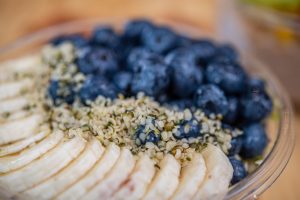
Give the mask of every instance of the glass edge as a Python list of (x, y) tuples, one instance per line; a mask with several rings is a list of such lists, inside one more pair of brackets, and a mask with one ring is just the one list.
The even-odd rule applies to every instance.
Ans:
[[(294, 122), (294, 118), (293, 107), (289, 98), (285, 91), (279, 82), (274, 76), (266, 67), (263, 67), (258, 70), (263, 72), (263, 77), (267, 77), (268, 82), (270, 80), (272, 88), (280, 99), (280, 105), (281, 103), (279, 126), (275, 143), (270, 152), (266, 157), (264, 161), (255, 172), (250, 175), (235, 186), (230, 190), (225, 199), (256, 199), (260, 195), (274, 183), (283, 171), (287, 165), (291, 157), (294, 148), (295, 142), (295, 136), (293, 124)], [(265, 65), (254, 58), (256, 64), (255, 69), (258, 66), (263, 66)]]
[[(236, 4), (236, 7), (238, 7), (239, 12), (243, 12), (251, 18), (254, 18), (259, 23), (265, 25), (269, 27), (274, 27), (276, 28), (279, 24), (283, 27), (287, 27), (291, 28), (296, 31), (295, 33), (299, 35), (300, 33), (300, 23), (299, 25), (300, 16), (298, 15), (284, 12), (271, 8), (261, 6), (253, 4), (242, 2), (239, 0), (235, 0)], [(257, 17), (263, 14), (261, 13), (265, 13), (263, 15), (269, 17), (264, 19), (260, 18), (262, 17)], [(250, 12), (252, 11), (256, 11), (259, 15), (255, 16)], [(269, 20), (271, 16), (272, 20)], [(276, 24), (275, 22), (274, 20), (276, 20)]]

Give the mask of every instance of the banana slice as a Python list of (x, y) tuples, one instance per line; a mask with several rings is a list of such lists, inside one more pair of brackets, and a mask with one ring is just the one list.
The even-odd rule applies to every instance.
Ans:
[(8, 191), (8, 189), (3, 187), (3, 186), (0, 185), (0, 199), (3, 200), (7, 200), (11, 199), (12, 195), (13, 197), (13, 192), (12, 191)]
[(20, 168), (26, 165), (39, 157), (47, 152), (58, 144), (63, 137), (65, 135), (61, 132), (59, 131), (52, 134), (51, 134), (44, 140), (28, 149), (24, 151), (17, 155), (9, 156), (1, 158), (0, 159), (0, 173), (6, 173), (13, 170)]
[(66, 189), (70, 185), (75, 182), (83, 176), (97, 161), (102, 155), (104, 151), (104, 148), (97, 139), (92, 139), (88, 144), (82, 155), (75, 160), (68, 166), (58, 174), (54, 175), (48, 180), (47, 180), (24, 193), (33, 198), (42, 199), (51, 199), (58, 194)]
[(113, 199), (121, 200), (127, 198), (125, 199), (136, 200), (141, 199), (141, 198), (144, 194), (146, 191), (147, 187), (150, 183), (155, 173), (155, 169), (154, 162), (146, 155), (145, 155), (140, 158), (135, 167), (132, 174), (123, 182), (120, 188), (114, 195), (112, 198)]
[(23, 111), (22, 110), (20, 111), (15, 112), (8, 114), (10, 115), (5, 115), (5, 114), (0, 116), (0, 124), (3, 124), (8, 123), (12, 121), (21, 120), (19, 119), (25, 118), (33, 114), (31, 113), (33, 112)]
[(169, 199), (176, 189), (178, 185), (179, 181), (180, 168), (181, 168), (180, 164), (177, 161), (172, 155), (168, 154), (163, 159), (160, 164), (160, 169), (157, 173), (154, 179), (150, 185), (147, 191), (145, 196), (142, 198), (145, 200), (149, 200), (158, 199), (162, 200)]
[(120, 148), (116, 145), (112, 143), (107, 147), (107, 148), (104, 155), (89, 172), (76, 183), (73, 185), (68, 189), (55, 198), (60, 200), (79, 199), (83, 199), (84, 196), (88, 191), (91, 188), (101, 181), (103, 178), (111, 169), (115, 164), (120, 155)]
[(23, 97), (18, 97), (6, 100), (1, 101), (0, 104), (0, 114), (6, 113), (10, 113), (15, 112), (19, 110), (21, 110), (27, 105), (30, 103), (28, 99), (22, 96)]
[(0, 145), (1, 145), (17, 141), (25, 138), (31, 135), (33, 135), (36, 130), (39, 126), (41, 122), (43, 119), (42, 115), (36, 114), (24, 118), (16, 121), (13, 121), (3, 124), (0, 125), (0, 136), (1, 134), (0, 141)]
[(198, 189), (200, 185), (203, 181), (205, 177), (206, 171), (205, 161), (204, 160), (201, 154), (197, 153), (194, 153), (192, 161), (186, 166), (182, 168), (181, 176), (180, 178), (180, 182), (174, 194), (171, 199), (175, 200), (190, 199), (194, 196)]
[(124, 148), (125, 149), (122, 149), (120, 157), (116, 164), (109, 173), (105, 176), (103, 180), (91, 189), (84, 198), (87, 199), (91, 200), (102, 199), (109, 199), (112, 195), (119, 187), (123, 181), (127, 178), (133, 169), (135, 164), (135, 160), (133, 156), (129, 150)]
[(9, 155), (15, 153), (16, 153), (24, 149), (32, 144), (41, 140), (45, 138), (49, 133), (49, 131), (42, 131), (38, 133), (32, 136), (33, 137), (26, 138), (18, 142), (16, 142), (12, 144), (4, 146), (0, 146), (0, 157)]
[(27, 78), (19, 81), (13, 82), (4, 83), (0, 84), (0, 100), (3, 100), (17, 96), (27, 89), (31, 88), (33, 85), (33, 81)]
[(207, 171), (205, 179), (203, 183), (200, 187), (193, 199), (198, 200), (212, 200), (210, 199), (218, 200), (222, 200), (226, 194), (228, 190), (229, 186), (233, 173), (233, 169), (230, 162), (226, 156), (219, 148), (209, 144), (203, 151), (202, 154), (206, 163)]
[(11, 61), (5, 62), (0, 64), (0, 80), (1, 82), (6, 81), (13, 78), (14, 77), (16, 73), (27, 74), (25, 73), (30, 73), (36, 70), (37, 66), (41, 65), (41, 59), (39, 55), (31, 55), (29, 56), (14, 60), (9, 60)]
[(18, 170), (0, 176), (0, 184), (6, 188), (10, 191), (17, 192), (21, 192), (32, 187), (36, 185), (57, 173), (66, 166), (75, 158), (81, 153), (84, 148), (86, 143), (85, 140), (78, 136), (74, 137), (74, 138), (63, 141), (55, 148), (50, 151), (49, 152), (33, 162)]
[(33, 54), (35, 55), (30, 55), (22, 57), (22, 58), (11, 60), (4, 62), (0, 63), (0, 72), (8, 72), (6, 71), (13, 72), (26, 72), (30, 71), (38, 65), (41, 64), (41, 58), (39, 54)]

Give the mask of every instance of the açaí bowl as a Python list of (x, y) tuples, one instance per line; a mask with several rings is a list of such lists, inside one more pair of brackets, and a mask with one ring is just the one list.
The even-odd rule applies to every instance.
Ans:
[[(237, 184), (231, 187), (225, 199), (255, 199), (268, 188), (277, 179), (284, 169), (288, 162), (293, 150), (295, 136), (292, 125), (293, 119), (293, 111), (288, 97), (285, 91), (281, 86), (273, 75), (268, 71), (264, 65), (246, 53), (241, 53), (241, 60), (247, 70), (252, 74), (256, 74), (264, 78), (267, 83), (269, 91), (273, 99), (274, 105), (274, 109), (272, 115), (266, 120), (267, 128), (267, 133), (270, 141), (266, 150), (263, 163), (251, 174)], [(0, 62), (20, 57), (38, 52), (44, 44), (54, 37), (62, 34), (81, 33), (87, 34), (92, 31), (95, 26), (103, 24), (108, 24), (120, 28), (128, 20), (122, 19), (91, 19), (89, 20), (84, 20), (71, 22), (47, 28), (19, 39), (13, 43), (1, 48), (0, 49)], [(202, 29), (167, 20), (159, 20), (158, 23), (169, 25), (177, 31), (192, 37), (201, 37), (210, 38), (216, 41), (221, 42), (214, 33), (208, 32)]]

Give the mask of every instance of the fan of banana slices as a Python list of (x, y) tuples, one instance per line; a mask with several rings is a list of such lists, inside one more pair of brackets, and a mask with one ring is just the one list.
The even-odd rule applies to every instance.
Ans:
[(25, 75), (39, 73), (37, 69), (41, 62), (37, 56), (32, 56), (23, 59), (2, 64), (0, 68), (0, 191), (0, 199), (7, 199), (11, 198), (20, 199), (85, 199), (89, 200), (96, 199), (113, 199), (117, 200), (126, 199), (143, 199), (148, 200), (163, 199), (191, 199), (214, 200), (223, 199), (228, 190), (233, 171), (231, 164), (225, 154), (218, 148), (210, 144), (200, 153), (194, 153), (193, 158), (184, 168), (172, 155), (165, 155), (158, 165), (146, 155), (136, 157), (127, 148), (122, 148), (112, 143), (105, 147), (95, 138), (84, 139), (78, 135), (68, 139), (62, 131), (51, 131), (42, 109), (37, 105), (28, 108), (38, 87), (34, 78)]

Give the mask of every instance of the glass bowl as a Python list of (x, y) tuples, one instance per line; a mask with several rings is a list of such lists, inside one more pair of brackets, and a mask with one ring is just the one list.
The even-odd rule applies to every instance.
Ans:
[[(276, 78), (271, 74), (263, 64), (248, 54), (241, 52), (241, 60), (249, 73), (258, 75), (262, 77), (267, 81), (269, 90), (274, 100), (274, 110), (271, 116), (266, 120), (268, 135), (270, 141), (265, 154), (265, 158), (261, 165), (252, 173), (239, 183), (231, 187), (225, 199), (254, 199), (269, 187), (277, 179), (284, 169), (288, 162), (292, 153), (295, 139), (295, 135), (292, 128), (293, 112), (289, 99), (285, 91), (278, 82)], [(70, 22), (45, 29), (24, 37), (4, 47), (0, 48), (0, 62), (38, 52), (42, 46), (54, 37), (63, 34), (78, 33), (89, 34), (96, 25), (102, 24), (108, 24), (113, 25), (118, 31), (127, 20), (114, 18), (112, 19), (93, 19)], [(219, 42), (224, 42), (213, 33), (183, 24), (168, 20), (160, 20), (156, 22), (171, 26), (177, 31), (193, 37), (200, 37), (211, 38)], [(5, 193), (5, 191), (0, 190), (0, 193)]]

